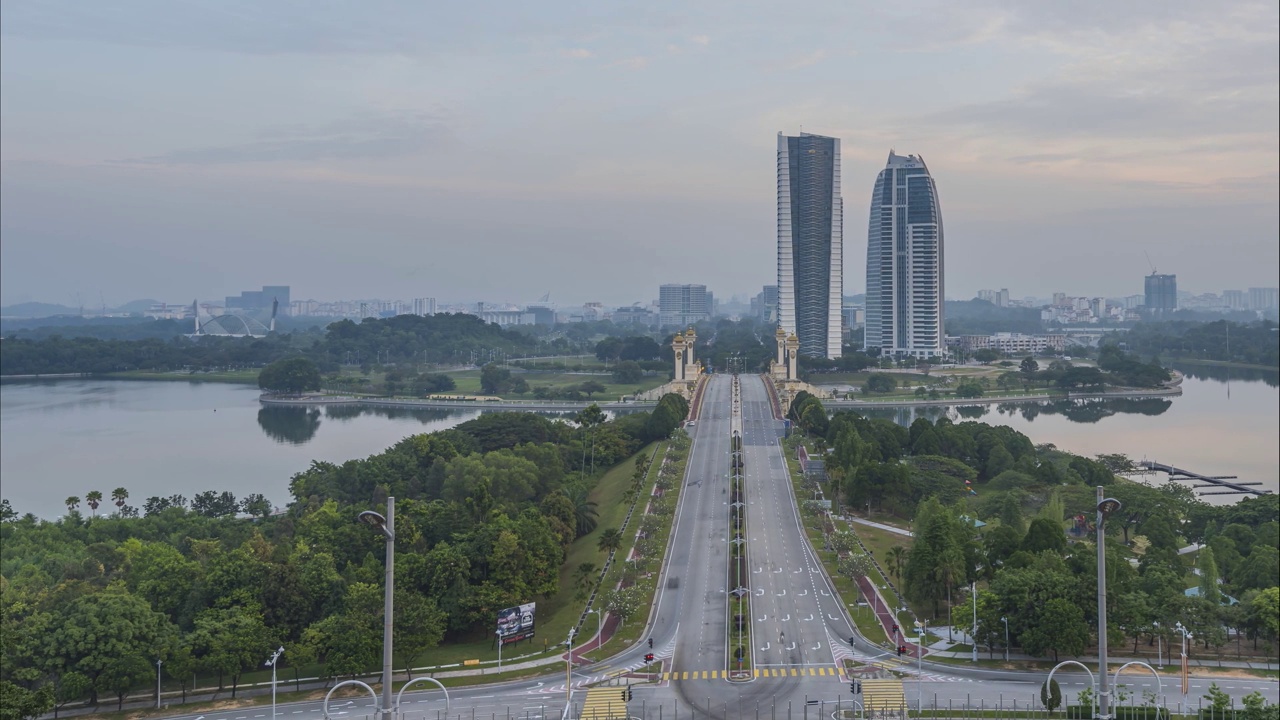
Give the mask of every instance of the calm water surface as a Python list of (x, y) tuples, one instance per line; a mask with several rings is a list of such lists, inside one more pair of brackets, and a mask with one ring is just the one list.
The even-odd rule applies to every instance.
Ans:
[[(97, 489), (108, 496), (116, 486), (128, 489), (132, 506), (140, 507), (147, 496), (181, 494), (189, 498), (204, 490), (229, 490), (239, 497), (259, 491), (279, 506), (289, 501), (288, 480), (315, 460), (340, 462), (377, 453), (409, 434), (445, 429), (477, 416), (478, 411), (356, 409), (348, 406), (316, 409), (260, 407), (255, 387), (212, 383), (75, 380), (44, 383), (7, 383), (0, 386), (0, 489), (16, 510), (50, 518), (65, 513), (64, 498)], [(946, 411), (956, 420), (971, 419), (1012, 426), (1038, 443), (1051, 443), (1078, 454), (1123, 453), (1137, 459), (1151, 459), (1210, 475), (1235, 475), (1276, 491), (1280, 486), (1280, 386), (1275, 373), (1231, 374), (1230, 395), (1221, 370), (1211, 377), (1190, 369), (1182, 396), (1171, 400), (1111, 401), (1064, 405), (1028, 405), (922, 410), (931, 417)], [(884, 411), (884, 416), (909, 424), (916, 410)], [(1232, 502), (1234, 495), (1205, 498), (1217, 502)]]

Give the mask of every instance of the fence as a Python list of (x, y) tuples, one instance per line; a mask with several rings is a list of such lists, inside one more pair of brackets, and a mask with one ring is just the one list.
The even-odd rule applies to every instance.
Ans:
[[(1077, 706), (1059, 707), (1052, 713), (1046, 711), (1035, 692), (1021, 698), (1002, 697), (993, 702), (983, 699), (964, 701), (934, 699), (922, 705), (913, 702), (864, 708), (860, 698), (808, 698), (804, 700), (748, 702), (705, 699), (695, 707), (672, 701), (651, 701), (637, 697), (630, 703), (618, 702), (616, 707), (583, 713), (582, 701), (575, 699), (566, 712), (562, 701), (541, 705), (530, 703), (496, 709), (491, 707), (449, 710), (447, 716), (443, 709), (401, 712), (396, 720), (546, 720), (563, 717), (579, 720), (609, 720), (620, 717), (638, 720), (860, 720), (907, 720), (914, 718), (965, 720), (1071, 720), (1091, 717), (1090, 708)], [(1125, 703), (1111, 708), (1114, 720), (1246, 720), (1245, 711), (1238, 706), (1216, 711), (1193, 698), (1191, 702)], [(343, 720), (362, 720), (358, 717), (344, 716)], [(367, 720), (378, 720), (377, 716), (369, 715)]]

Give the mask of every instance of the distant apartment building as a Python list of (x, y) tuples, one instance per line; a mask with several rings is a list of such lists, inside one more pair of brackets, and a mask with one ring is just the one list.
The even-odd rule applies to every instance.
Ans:
[(1062, 334), (1042, 334), (1032, 335), (1017, 333), (998, 333), (991, 335), (971, 335), (959, 336), (958, 345), (968, 352), (985, 349), (990, 349), (1009, 354), (1039, 353), (1048, 349), (1060, 352), (1066, 347), (1066, 336)]
[(1222, 294), (1223, 305), (1228, 308), (1234, 310), (1241, 310), (1248, 309), (1246, 292), (1239, 290), (1224, 290)]
[(1249, 309), (1261, 311), (1275, 309), (1280, 306), (1280, 289), (1276, 288), (1255, 288), (1248, 288), (1248, 305)]
[(225, 301), (226, 312), (231, 314), (242, 313), (256, 313), (262, 311), (270, 311), (274, 303), (278, 302), (280, 310), (278, 314), (285, 314), (291, 310), (290, 291), (290, 286), (263, 286), (260, 291), (244, 291), (236, 296), (226, 296)]
[(493, 323), (502, 326), (525, 325), (534, 325), (534, 318), (533, 314), (518, 310), (481, 310), (475, 314), (487, 323)]
[(659, 315), (649, 308), (636, 305), (628, 307), (619, 307), (613, 312), (612, 321), (616, 324), (632, 324), (650, 327), (659, 323)]
[(751, 314), (758, 320), (764, 322), (777, 322), (777, 308), (779, 293), (778, 285), (766, 285), (751, 301)]
[(660, 324), (664, 326), (673, 325), (684, 326), (707, 320), (711, 317), (710, 295), (705, 285), (693, 284), (665, 284), (660, 286), (659, 303)]
[(193, 310), (193, 305), (177, 305), (162, 303), (157, 303), (151, 305), (147, 310), (142, 313), (144, 317), (159, 319), (173, 319), (178, 320), (191, 318)]
[(1151, 316), (1156, 317), (1172, 314), (1178, 307), (1178, 296), (1176, 275), (1153, 273), (1145, 277), (1144, 298), (1145, 311)]
[(424, 298), (415, 298), (412, 302), (412, 314), (420, 316), (435, 316), (437, 304), (435, 298), (429, 297)]
[(549, 305), (539, 304), (532, 304), (525, 307), (525, 312), (534, 315), (534, 324), (539, 325), (554, 325), (556, 322), (556, 313), (555, 308)]
[(1008, 288), (1004, 288), (1000, 290), (994, 290), (986, 289), (978, 291), (977, 299), (989, 302), (998, 307), (1010, 307), (1010, 298)]

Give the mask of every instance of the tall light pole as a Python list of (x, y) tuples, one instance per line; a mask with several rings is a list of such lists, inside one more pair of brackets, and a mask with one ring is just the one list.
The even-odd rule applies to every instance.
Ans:
[(1193, 638), (1193, 634), (1178, 621), (1174, 628), (1182, 635), (1181, 652), (1181, 666), (1180, 670), (1181, 678), (1181, 687), (1184, 701), (1189, 689), (1188, 680), (1188, 668), (1187, 641)]
[(277, 686), (276, 677), (276, 669), (278, 659), (285, 650), (281, 645), (264, 664), (264, 666), (270, 666), (272, 670), (272, 720), (276, 719), (276, 690)]
[(157, 659), (157, 681), (156, 704), (157, 709), (161, 709), (161, 668), (163, 660), (161, 659)]
[(600, 650), (602, 643), (602, 611), (595, 609), (589, 609), (585, 612), (589, 614), (596, 614), (598, 622), (597, 645), (597, 651)]
[(1009, 638), (1008, 621), (1007, 616), (1001, 618), (1004, 625), (1005, 634), (1004, 653), (1006, 662), (1008, 662), (1010, 658), (1009, 643)]
[(383, 699), (381, 713), (384, 720), (392, 720), (392, 668), (393, 638), (392, 631), (394, 580), (394, 519), (395, 497), (387, 497), (387, 516), (371, 511), (364, 511), (359, 514), (358, 519), (374, 527), (386, 538), (386, 569), (384, 595), (383, 677), (382, 681)]
[(922, 711), (922, 700), (923, 696), (922, 683), (923, 670), (922, 666), (924, 651), (924, 643), (926, 639), (928, 620), (918, 621), (913, 622), (918, 629), (919, 636), (917, 640), (918, 662), (918, 674), (917, 678), (918, 696), (918, 713)]
[(565, 644), (566, 648), (566, 714), (572, 702), (571, 693), (571, 674), (572, 664), (573, 640), (575, 633), (575, 628), (571, 627)]
[(1108, 686), (1107, 661), (1106, 571), (1105, 562), (1105, 535), (1104, 526), (1107, 518), (1122, 507), (1117, 499), (1104, 497), (1104, 488), (1098, 485), (1096, 495), (1098, 501), (1096, 518), (1097, 536), (1097, 592), (1098, 614), (1099, 678), (1100, 683), (1098, 720), (1110, 720), (1110, 691)]
[(973, 606), (973, 624), (970, 639), (972, 647), (972, 661), (976, 664), (978, 661), (978, 654), (976, 638), (976, 633), (978, 628), (977, 617), (977, 607), (978, 597), (976, 591), (976, 579), (971, 586), (971, 595)]
[(497, 667), (500, 674), (501, 671), (501, 659), (503, 640), (501, 630), (495, 631), (497, 644), (498, 658), (498, 663)]
[(1155, 630), (1155, 634), (1158, 644), (1158, 649), (1157, 666), (1163, 666), (1162, 640), (1160, 633), (1160, 623), (1157, 621), (1153, 621), (1153, 626)]

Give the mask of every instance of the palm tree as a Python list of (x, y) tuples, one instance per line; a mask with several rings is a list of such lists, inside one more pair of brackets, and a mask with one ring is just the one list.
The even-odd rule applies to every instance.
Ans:
[(64, 501), (69, 512), (76, 511), (81, 501), (81, 498), (77, 496), (70, 496)]
[(574, 506), (574, 510), (577, 536), (581, 537), (593, 531), (597, 526), (598, 511), (597, 504), (589, 499), (589, 493), (585, 487), (578, 484), (567, 486), (563, 491)]
[(129, 496), (128, 490), (122, 487), (119, 487), (112, 491), (111, 498), (118, 508), (122, 508)]
[(96, 511), (100, 504), (103, 498), (102, 492), (95, 490), (86, 493), (85, 499), (92, 512), (92, 517), (96, 517)]
[(584, 562), (578, 566), (574, 573), (575, 583), (577, 590), (576, 596), (581, 600), (586, 599), (588, 589), (592, 580), (592, 575), (596, 572), (597, 568), (595, 564), (590, 562)]
[(902, 571), (905, 566), (906, 559), (909, 552), (903, 546), (893, 546), (887, 552), (887, 559), (889, 563), (890, 569), (896, 579), (901, 583), (901, 575)]
[(610, 552), (618, 550), (622, 543), (622, 534), (617, 528), (610, 528), (603, 531), (598, 539), (598, 547), (601, 551)]

